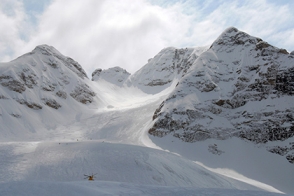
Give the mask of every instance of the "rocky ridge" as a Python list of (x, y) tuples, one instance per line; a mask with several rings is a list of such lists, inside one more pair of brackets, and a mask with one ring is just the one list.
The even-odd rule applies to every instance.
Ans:
[[(194, 142), (212, 138), (224, 140), (233, 137), (238, 137), (258, 144), (262, 143), (264, 144), (273, 141), (284, 141), (294, 136), (294, 124), (293, 117), (294, 109), (293, 105), (294, 81), (294, 56), (283, 49), (277, 48), (260, 39), (249, 35), (235, 28), (227, 28), (211, 46), (210, 49), (203, 53), (195, 60), (185, 76), (180, 81), (168, 98), (161, 104), (155, 112), (153, 118), (153, 125), (149, 130), (149, 134), (160, 137), (170, 134), (186, 142)], [(294, 152), (292, 148), (288, 148), (289, 150), (284, 154), (291, 163), (293, 159)]]

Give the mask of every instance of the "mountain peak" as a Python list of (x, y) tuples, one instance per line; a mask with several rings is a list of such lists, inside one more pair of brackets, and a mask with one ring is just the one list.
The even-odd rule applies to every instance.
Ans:
[(60, 61), (66, 66), (78, 75), (79, 77), (84, 78), (88, 78), (87, 74), (86, 73), (80, 64), (69, 57), (67, 57), (62, 54), (56, 49), (52, 46), (51, 46), (44, 44), (42, 45), (38, 45), (31, 53), (27, 53), (30, 55), (35, 54), (45, 55), (45, 58), (48, 58), (49, 62), (53, 62), (53, 64), (57, 66), (58, 62), (59, 61)]
[(218, 39), (220, 38), (231, 37), (235, 37), (237, 35), (241, 33), (242, 34), (249, 35), (246, 33), (241, 31), (235, 27), (229, 27), (223, 31), (218, 38)]
[(207, 50), (207, 47), (185, 48), (180, 48), (168, 47), (163, 49), (156, 55), (153, 58), (149, 59), (147, 64), (145, 65), (129, 78), (131, 79), (128, 82), (136, 86), (146, 93), (155, 94), (169, 87), (173, 84), (176, 84), (176, 81), (184, 76), (190, 68), (193, 63), (198, 57), (201, 53)]
[(229, 34), (233, 33), (237, 33), (240, 31), (235, 27), (229, 27), (222, 32), (224, 33), (229, 33)]
[(38, 52), (43, 54), (46, 55), (62, 55), (59, 51), (52, 46), (46, 45), (47, 44), (44, 44), (36, 46), (34, 50), (31, 52), (35, 53), (39, 53)]
[(247, 46), (252, 45), (256, 45), (257, 43), (262, 41), (262, 39), (255, 37), (252, 36), (244, 32), (238, 30), (237, 28), (233, 27), (229, 27), (215, 40), (211, 46), (211, 48), (219, 49), (223, 47), (223, 46), (227, 47), (227, 46), (231, 47), (236, 46), (243, 46), (243, 45)]
[(99, 68), (95, 70), (92, 74), (92, 81), (96, 81), (100, 79), (102, 79), (111, 83), (116, 84), (116, 85), (121, 86), (131, 74), (124, 69), (120, 67), (116, 66), (116, 67), (111, 68), (104, 70), (103, 70)]

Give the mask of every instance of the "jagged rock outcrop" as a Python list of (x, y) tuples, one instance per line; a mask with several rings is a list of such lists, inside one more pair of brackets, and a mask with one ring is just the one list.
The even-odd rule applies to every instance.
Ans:
[(27, 107), (35, 110), (38, 110), (43, 108), (42, 105), (38, 104), (39, 103), (29, 102), (23, 99), (16, 99), (16, 100), (18, 103), (26, 105)]
[[(289, 54), (286, 50), (277, 48), (260, 39), (249, 35), (234, 28), (227, 28), (211, 46), (210, 49), (203, 53), (195, 60), (185, 76), (180, 81), (174, 90), (155, 112), (153, 117), (154, 123), (150, 129), (149, 134), (160, 137), (170, 134), (186, 142), (193, 142), (203, 140), (210, 138), (223, 139), (227, 139), (231, 137), (237, 137), (257, 143), (266, 143), (272, 141), (284, 141), (294, 136), (294, 124), (293, 117), (294, 109), (293, 105), (294, 81), (294, 63), (293, 54)], [(291, 152), (288, 152), (287, 159), (291, 160)]]
[(98, 79), (102, 71), (103, 70), (99, 68), (95, 70), (94, 71), (92, 74), (92, 81), (95, 81), (97, 77)]
[(92, 91), (87, 84), (80, 84), (82, 85), (77, 85), (70, 95), (76, 100), (84, 104), (92, 103), (93, 101), (93, 97), (96, 95), (95, 92)]

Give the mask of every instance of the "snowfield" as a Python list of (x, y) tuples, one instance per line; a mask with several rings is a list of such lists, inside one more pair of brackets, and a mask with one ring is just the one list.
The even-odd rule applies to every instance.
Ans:
[(156, 186), (146, 185), (133, 184), (117, 182), (91, 182), (79, 181), (77, 182), (24, 182), (2, 183), (0, 185), (0, 191), (3, 195), (10, 196), (34, 195), (51, 196), (62, 196), (66, 195), (77, 196), (83, 195), (84, 196), (92, 196), (96, 195), (103, 196), (111, 196), (115, 195), (124, 196), (135, 196), (139, 195), (146, 196), (181, 196), (185, 195), (194, 196), (279, 196), (283, 196), (283, 194), (272, 193), (268, 192), (254, 191), (247, 191), (232, 189), (215, 189), (183, 187)]
[(176, 186), (190, 186), (200, 188), (235, 188), (257, 190), (259, 189), (244, 183), (216, 174), (188, 160), (173, 154), (159, 150), (131, 145), (91, 141), (83, 142), (77, 142), (59, 143), (55, 142), (13, 143), (2, 145), (1, 150), (5, 157), (1, 157), (2, 165), (3, 175), (1, 177), (1, 182), (12, 181), (51, 181), (55, 182), (60, 181), (64, 182), (73, 181), (82, 181), (85, 174), (97, 173), (95, 181), (105, 181), (122, 182), (149, 185)]
[[(2, 143), (0, 153), (1, 165), (0, 192), (6, 195), (82, 195), (168, 195), (214, 195), (218, 193), (222, 195), (278, 195), (260, 191), (280, 192), (279, 191), (262, 183), (256, 182), (251, 185), (245, 182), (221, 175), (211, 171), (194, 162), (174, 154), (160, 150), (132, 145), (93, 141), (69, 141), (67, 142), (12, 142)], [(84, 179), (84, 174), (92, 174), (96, 173), (95, 181), (88, 181)], [(239, 190), (255, 190), (253, 191), (241, 191)]]

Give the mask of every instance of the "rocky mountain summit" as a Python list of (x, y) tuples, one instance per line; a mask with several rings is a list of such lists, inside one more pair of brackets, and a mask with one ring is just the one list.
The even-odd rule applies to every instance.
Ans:
[(92, 81), (97, 81), (101, 79), (102, 79), (113, 84), (115, 84), (121, 87), (131, 74), (124, 69), (119, 67), (114, 67), (105, 70), (99, 69), (99, 68), (95, 70), (92, 74)]
[(175, 80), (179, 80), (186, 73), (193, 63), (203, 51), (207, 50), (207, 47), (187, 48), (183, 48), (179, 49), (171, 47), (162, 50), (153, 58), (149, 59), (147, 64), (142, 67), (142, 68), (128, 78), (127, 84), (136, 86), (145, 92), (154, 94), (159, 92), (170, 86)]
[[(277, 48), (271, 45), (259, 38), (251, 36), (235, 28), (227, 28), (218, 38), (207, 51), (203, 52), (199, 57), (194, 59), (190, 68), (176, 86), (172, 93), (168, 97), (156, 110), (153, 117), (153, 125), (149, 130), (149, 134), (160, 137), (171, 135), (186, 142), (193, 142), (205, 140), (211, 138), (223, 140), (233, 137), (237, 137), (258, 144), (264, 144), (275, 141), (285, 141), (294, 136), (294, 121), (293, 117), (294, 111), (293, 99), (294, 91), (294, 57), (292, 53), (290, 54), (284, 49)], [(292, 142), (287, 142), (289, 143), (282, 147), (276, 146), (267, 147), (269, 151), (275, 153), (285, 156), (292, 164), (294, 161), (294, 150)]]

